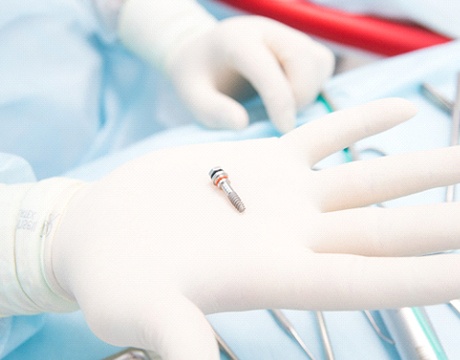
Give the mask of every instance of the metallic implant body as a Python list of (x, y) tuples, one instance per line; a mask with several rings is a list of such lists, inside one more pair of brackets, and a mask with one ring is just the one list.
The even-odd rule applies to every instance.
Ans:
[(238, 195), (233, 189), (230, 184), (230, 182), (228, 178), (228, 174), (220, 167), (214, 167), (209, 171), (209, 175), (214, 185), (218, 187), (224, 191), (230, 201), (236, 209), (240, 212), (245, 212), (245, 206), (242, 201)]

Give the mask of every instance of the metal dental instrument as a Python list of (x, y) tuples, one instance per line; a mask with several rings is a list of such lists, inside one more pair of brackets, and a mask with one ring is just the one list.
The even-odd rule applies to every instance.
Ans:
[(230, 201), (233, 205), (240, 213), (245, 211), (245, 206), (240, 198), (236, 192), (232, 188), (228, 179), (228, 174), (220, 167), (214, 167), (209, 171), (209, 175), (214, 185), (224, 191)]
[[(460, 127), (460, 72), (457, 76), (456, 90), (455, 101), (453, 102), (444, 97), (441, 93), (437, 91), (434, 87), (427, 83), (423, 83), (422, 86), (423, 94), (436, 105), (441, 108), (450, 113), (452, 122), (451, 123), (450, 139), (449, 144), (450, 146), (454, 146), (459, 144)], [(450, 202), (454, 201), (455, 197), (455, 185), (451, 185), (446, 187), (446, 194), (445, 201)]]
[(406, 308), (381, 310), (380, 312), (383, 319), (396, 344), (396, 347), (402, 360), (449, 360), (443, 349), (423, 308)]
[(117, 353), (104, 359), (105, 360), (152, 360), (157, 359), (159, 360), (160, 358), (156, 356), (152, 357), (145, 351), (141, 349), (133, 348), (128, 348)]
[(281, 310), (269, 309), (269, 312), (283, 329), (289, 335), (297, 342), (306, 354), (311, 360), (315, 360), (315, 358), (311, 352), (303, 341), (298, 333), (292, 324), (288, 319), (282, 312)]
[(316, 311), (315, 313), (318, 323), (320, 329), (320, 333), (327, 360), (333, 360), (335, 359), (328, 331), (323, 313), (320, 311)]
[(235, 353), (233, 352), (229, 346), (217, 332), (214, 328), (212, 328), (214, 335), (218, 343), (219, 347), (227, 356), (230, 360), (239, 360)]
[(392, 345), (395, 345), (395, 342), (390, 338), (384, 334), (377, 324), (375, 319), (372, 314), (369, 310), (364, 310), (363, 312), (370, 323), (374, 330), (378, 335), (381, 339), (388, 343)]
[[(459, 141), (460, 121), (460, 73), (457, 74), (456, 94), (455, 101), (452, 108), (452, 117), (450, 146), (458, 145)], [(446, 188), (446, 202), (453, 202), (455, 199), (455, 185), (451, 185)], [(460, 315), (459, 305), (458, 307), (459, 300), (454, 300), (449, 303), (455, 311)]]
[[(456, 96), (451, 115), (452, 117), (451, 129), (450, 140), (450, 146), (458, 145), (459, 141), (460, 121), (460, 74), (457, 74), (457, 81)], [(451, 185), (446, 187), (446, 202), (450, 202), (454, 201), (455, 197), (455, 185)]]
[(426, 83), (422, 83), (421, 87), (423, 92), (422, 92), (425, 96), (439, 107), (448, 113), (451, 114), (454, 106), (453, 102), (447, 98), (442, 94), (436, 90), (433, 86), (428, 83), (424, 82)]
[[(104, 359), (105, 360), (161, 360), (161, 358), (155, 353), (136, 348), (128, 348)], [(216, 331), (214, 328), (211, 328), (218, 343), (220, 350), (224, 352), (230, 360), (239, 360), (239, 359), (230, 348), (223, 339)]]
[[(427, 83), (422, 84), (423, 94), (436, 105), (447, 111), (452, 116), (451, 132), (450, 145), (453, 146), (458, 145), (459, 141), (460, 115), (460, 72), (457, 76), (457, 85), (455, 102), (450, 101), (437, 91), (434, 87)], [(453, 202), (455, 198), (455, 185), (451, 185), (446, 188), (446, 193), (445, 202)], [(453, 300), (449, 303), (452, 309), (460, 316), (460, 300)]]
[[(436, 105), (447, 111), (452, 117), (450, 146), (458, 145), (459, 141), (460, 115), (460, 72), (457, 76), (457, 81), (456, 96), (455, 103), (447, 99), (431, 85), (427, 83), (422, 83), (423, 94)], [(453, 202), (455, 198), (455, 185), (451, 185), (446, 188), (446, 193), (445, 202)], [(451, 300), (449, 303), (454, 311), (460, 316), (460, 300)]]

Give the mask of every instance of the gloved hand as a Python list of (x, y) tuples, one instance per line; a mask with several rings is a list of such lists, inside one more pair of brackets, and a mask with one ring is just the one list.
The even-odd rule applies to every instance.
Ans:
[(240, 16), (217, 22), (193, 0), (170, 0), (166, 2), (146, 0), (127, 0), (120, 11), (119, 32), (122, 42), (140, 56), (163, 69), (169, 74), (178, 92), (198, 121), (211, 128), (241, 129), (248, 124), (248, 113), (238, 101), (248, 97), (255, 89), (259, 94), (274, 125), (283, 133), (294, 128), (296, 111), (313, 100), (333, 71), (334, 61), (332, 52), (303, 33), (270, 19), (253, 16)]
[[(429, 188), (459, 182), (460, 147), (456, 147), (350, 163), (313, 172), (312, 167), (325, 157), (363, 138), (385, 130), (411, 117), (416, 111), (410, 103), (399, 99), (386, 99), (335, 113), (309, 123), (279, 138), (187, 146), (155, 152), (128, 163), (99, 181), (83, 185), (68, 204), (57, 226), (47, 240), (44, 268), (71, 298), (75, 299), (95, 334), (109, 343), (157, 350), (165, 360), (194, 359), (219, 359), (218, 350), (210, 327), (203, 314), (265, 308), (344, 310), (403, 307), (445, 302), (460, 295), (460, 277), (452, 277), (446, 282), (446, 274), (458, 273), (460, 257), (454, 254), (417, 257), (411, 256), (460, 247), (459, 203), (388, 209), (365, 206)], [(211, 183), (207, 171), (220, 164), (229, 175), (232, 185), (246, 205), (246, 212), (240, 213), (235, 210), (222, 192)]]
[(254, 88), (260, 96), (270, 118), (279, 131), (286, 132), (294, 128), (296, 112), (314, 100), (325, 82), (333, 73), (334, 61), (332, 52), (306, 35), (273, 20), (254, 16), (245, 16), (227, 19), (219, 23), (213, 28), (192, 41), (183, 45), (167, 65), (168, 71), (180, 95), (199, 121), (210, 128), (224, 128), (239, 129), (247, 126), (249, 120), (247, 112), (241, 104), (234, 99), (246, 99)]

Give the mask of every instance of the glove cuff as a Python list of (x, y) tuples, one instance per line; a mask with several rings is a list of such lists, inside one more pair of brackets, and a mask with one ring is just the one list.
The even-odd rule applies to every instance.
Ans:
[(50, 246), (45, 246), (45, 242), (50, 239), (63, 210), (74, 193), (84, 184), (80, 181), (60, 178), (51, 178), (38, 183), (13, 185), (0, 187), (0, 242), (2, 246), (2, 251), (0, 255), (0, 276), (2, 283), (0, 290), (0, 316), (6, 316), (24, 314), (34, 314), (42, 312), (63, 312), (76, 310), (78, 307), (75, 301), (65, 296), (52, 275), (51, 271), (45, 268), (45, 263), (50, 268)]
[(195, 0), (170, 0), (166, 1), (146, 0), (126, 0), (121, 9), (118, 24), (118, 30), (120, 38), (124, 45), (138, 55), (163, 70), (168, 71), (168, 64), (182, 46), (215, 26), (217, 20), (204, 10)]

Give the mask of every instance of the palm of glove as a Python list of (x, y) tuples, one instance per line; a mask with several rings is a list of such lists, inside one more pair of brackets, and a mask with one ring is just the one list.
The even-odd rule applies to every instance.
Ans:
[[(412, 216), (413, 211), (381, 210), (360, 207), (383, 200), (458, 180), (460, 175), (446, 169), (452, 168), (447, 162), (460, 156), (458, 149), (449, 149), (449, 156), (442, 152), (351, 164), (314, 172), (311, 167), (321, 159), (363, 137), (386, 129), (410, 117), (414, 112), (412, 106), (400, 100), (392, 99), (372, 103), (356, 109), (339, 112), (306, 125), (282, 137), (239, 142), (199, 145), (156, 152), (129, 163), (98, 182), (87, 185), (72, 201), (54, 240), (53, 263), (57, 278), (65, 290), (75, 297), (95, 333), (108, 342), (157, 350), (167, 359), (199, 358), (218, 359), (210, 328), (201, 313), (262, 308), (351, 309), (407, 305), (445, 300), (459, 289), (455, 285), (443, 286), (439, 284), (446, 271), (454, 271), (459, 265), (457, 257), (429, 258), (387, 258), (378, 256), (414, 255), (440, 248), (452, 248), (457, 225), (444, 225), (445, 241), (439, 241), (439, 229), (425, 228), (426, 243), (415, 245), (406, 239), (418, 236), (412, 226), (401, 220), (398, 234), (407, 241), (402, 245), (397, 235), (386, 244), (376, 234), (389, 230), (382, 223), (397, 224), (399, 219)], [(219, 189), (213, 186), (208, 176), (209, 168), (220, 164), (229, 174), (232, 184), (245, 203), (247, 210), (242, 214), (237, 212)], [(425, 170), (425, 165), (440, 172), (435, 176)], [(382, 179), (382, 169), (388, 169)]]

